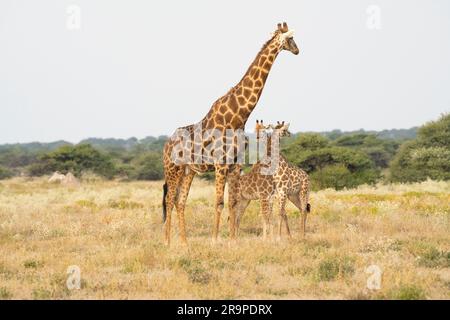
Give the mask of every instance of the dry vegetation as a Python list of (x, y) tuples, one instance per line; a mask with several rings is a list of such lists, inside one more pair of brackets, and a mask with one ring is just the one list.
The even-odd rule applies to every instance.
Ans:
[[(127, 299), (208, 298), (243, 299), (248, 298), (289, 299), (310, 298), (331, 299), (450, 299), (450, 183), (428, 181), (420, 184), (367, 187), (339, 192), (328, 190), (312, 193), (312, 213), (309, 217), (306, 240), (299, 239), (298, 212), (292, 205), (288, 209), (294, 240), (264, 241), (260, 238), (261, 224), (258, 214), (259, 203), (253, 203), (244, 217), (240, 239), (231, 245), (227, 240), (226, 213), (222, 220), (222, 240), (214, 246), (210, 241), (214, 188), (210, 183), (195, 180), (187, 206), (187, 220), (190, 245), (188, 249), (181, 246), (175, 237), (172, 247), (167, 249), (162, 243), (161, 202), (162, 183), (89, 181), (75, 187), (50, 185), (44, 180), (14, 179), (0, 182), (0, 299), (73, 299), (114, 298)], [(366, 288), (367, 274), (364, 270), (374, 263), (383, 270), (381, 290), (371, 291)], [(67, 267), (75, 264), (81, 268), (81, 290), (67, 290)]]

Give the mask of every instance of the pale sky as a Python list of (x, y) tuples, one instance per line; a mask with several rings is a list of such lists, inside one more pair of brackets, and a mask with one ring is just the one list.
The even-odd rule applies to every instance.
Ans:
[[(278, 22), (286, 21), (296, 32), (294, 37), (300, 49), (298, 57), (283, 51), (278, 57), (268, 79), (260, 101), (247, 124), (247, 130), (251, 130), (255, 119), (291, 121), (292, 131), (308, 131), (407, 128), (438, 118), (441, 113), (450, 112), (450, 0), (364, 0), (222, 1), (194, 0), (188, 1), (38, 0), (0, 0), (0, 143), (65, 140), (75, 142), (88, 137), (142, 138), (149, 135), (171, 134), (176, 128), (199, 121), (208, 111), (212, 103), (238, 82)], [(372, 4), (380, 9), (380, 29), (367, 28), (367, 9)], [(71, 4), (81, 8), (80, 29), (73, 30), (67, 27), (68, 20), (74, 26), (67, 9)]]

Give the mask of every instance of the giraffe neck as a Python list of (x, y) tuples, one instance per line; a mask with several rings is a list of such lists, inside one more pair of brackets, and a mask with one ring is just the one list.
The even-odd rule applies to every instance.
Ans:
[[(262, 152), (266, 153), (264, 155), (264, 156), (271, 157), (272, 145), (272, 139), (274, 135), (274, 133), (270, 134), (267, 134), (266, 141), (266, 150)], [(281, 138), (279, 135), (275, 135), (275, 138), (278, 139), (278, 154), (274, 155), (276, 156), (280, 156), (281, 155), (280, 151), (281, 147), (280, 146), (281, 142)], [(260, 150), (259, 144), (261, 143), (261, 139), (257, 134), (257, 140), (258, 150)]]
[(281, 44), (277, 36), (273, 36), (270, 40), (266, 42), (238, 84), (231, 89), (227, 94), (217, 100), (203, 121), (206, 128), (216, 128), (218, 124), (226, 128), (239, 129), (243, 129), (251, 113), (254, 109), (261, 95), (267, 79), (268, 75), (275, 60), (281, 50)]

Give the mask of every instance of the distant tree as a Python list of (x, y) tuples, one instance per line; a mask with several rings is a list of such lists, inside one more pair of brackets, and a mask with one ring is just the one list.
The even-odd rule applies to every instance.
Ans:
[(345, 135), (340, 137), (334, 141), (334, 145), (340, 146), (347, 147), (359, 150), (367, 154), (371, 158), (377, 168), (387, 168), (391, 160), (394, 156), (399, 146), (399, 142), (389, 139), (379, 139), (376, 135), (372, 134), (362, 133), (350, 135)]
[(398, 153), (392, 162), (390, 169), (390, 176), (392, 181), (401, 182), (409, 182), (422, 181), (428, 178), (439, 180), (450, 180), (450, 114), (442, 115), (438, 120), (426, 124), (418, 130), (417, 139), (404, 143), (401, 147)]
[(314, 150), (321, 149), (328, 146), (330, 142), (328, 138), (320, 134), (312, 133), (307, 133), (303, 134), (299, 134), (284, 147), (284, 150), (288, 153), (298, 153), (299, 151), (310, 150), (310, 151)]
[(334, 140), (342, 136), (343, 134), (342, 130), (336, 129), (330, 132), (328, 132), (325, 134), (323, 134), (329, 138), (329, 139)]
[(387, 139), (391, 140), (400, 141), (410, 140), (416, 138), (417, 131), (418, 127), (414, 127), (407, 129), (394, 129), (378, 131), (367, 131), (363, 129), (356, 130), (352, 131), (346, 131), (336, 130), (325, 132), (321, 132), (321, 134), (332, 140), (335, 140), (343, 136), (350, 136), (360, 134), (375, 135), (381, 139)]
[(15, 168), (22, 167), (28, 165), (33, 162), (37, 160), (37, 153), (28, 150), (18, 145), (14, 145), (7, 148), (0, 149), (0, 165), (10, 168)]
[(346, 187), (349, 188), (366, 183), (370, 184), (376, 182), (379, 177), (379, 170), (376, 169), (373, 162), (368, 155), (361, 151), (353, 148), (338, 146), (333, 145), (330, 140), (323, 136), (318, 134), (302, 134), (283, 149), (283, 153), (289, 161), (311, 174), (312, 184), (315, 189), (320, 189), (329, 187), (339, 189)]
[(0, 180), (6, 179), (11, 177), (13, 176), (13, 172), (9, 169), (2, 166), (0, 166)]
[(162, 154), (155, 152), (148, 152), (141, 155), (133, 161), (132, 166), (131, 177), (129, 178), (140, 180), (159, 180), (163, 178), (163, 167)]
[(80, 176), (83, 171), (90, 171), (106, 178), (111, 178), (117, 173), (112, 159), (105, 154), (97, 150), (90, 145), (85, 144), (74, 146), (64, 146), (54, 151), (41, 156), (38, 162), (29, 167), (29, 174), (39, 176), (57, 171), (64, 173), (71, 172), (78, 176)]

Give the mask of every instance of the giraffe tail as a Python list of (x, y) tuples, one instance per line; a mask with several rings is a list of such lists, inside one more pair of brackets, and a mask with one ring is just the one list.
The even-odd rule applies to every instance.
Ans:
[(163, 221), (164, 222), (166, 221), (167, 211), (166, 197), (168, 190), (168, 188), (167, 183), (164, 183), (163, 188), (163, 198), (162, 205), (163, 211), (162, 215)]
[(311, 207), (310, 203), (307, 203), (306, 208), (306, 212), (310, 213), (311, 209)]

